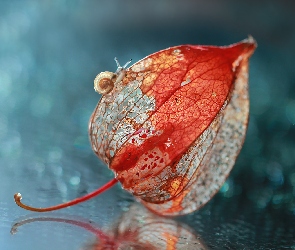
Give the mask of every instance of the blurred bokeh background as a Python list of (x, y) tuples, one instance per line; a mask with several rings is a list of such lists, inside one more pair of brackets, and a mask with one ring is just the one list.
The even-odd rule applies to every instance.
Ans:
[[(37, 0), (11, 1), (0, 0), (0, 248), (9, 250), (20, 249), (78, 249), (92, 237), (91, 233), (71, 226), (42, 222), (23, 226), (16, 235), (10, 235), (11, 225), (30, 213), (19, 208), (14, 204), (13, 197), (14, 192), (21, 192), (25, 202), (37, 206), (47, 206), (80, 196), (93, 190), (111, 178), (113, 174), (93, 155), (88, 139), (88, 120), (100, 97), (93, 90), (93, 78), (101, 71), (116, 71), (116, 66), (113, 58), (117, 57), (122, 64), (132, 58), (134, 62), (153, 52), (175, 45), (190, 44), (227, 45), (242, 40), (250, 34), (258, 41), (258, 47), (250, 61), (250, 87), (251, 111), (249, 127), (244, 147), (230, 176), (218, 194), (201, 210), (177, 220), (185, 223), (198, 235), (209, 249), (295, 249), (295, 48), (295, 1), (264, 0), (260, 1), (174, 0), (125, 1), (115, 0), (90, 1), (74, 0)], [(98, 198), (61, 212), (82, 217), (95, 222), (102, 228), (109, 228), (129, 207), (134, 200), (118, 186)]]

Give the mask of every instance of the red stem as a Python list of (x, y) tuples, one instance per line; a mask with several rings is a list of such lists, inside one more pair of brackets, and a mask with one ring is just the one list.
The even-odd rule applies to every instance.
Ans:
[(45, 208), (37, 208), (26, 205), (21, 202), (22, 197), (20, 193), (16, 193), (14, 196), (14, 199), (17, 205), (25, 209), (30, 211), (41, 212), (45, 212), (62, 209), (70, 206), (75, 205), (88, 200), (98, 195), (107, 190), (113, 186), (118, 182), (118, 180), (114, 178), (101, 187), (94, 191), (84, 196), (65, 203), (49, 207)]

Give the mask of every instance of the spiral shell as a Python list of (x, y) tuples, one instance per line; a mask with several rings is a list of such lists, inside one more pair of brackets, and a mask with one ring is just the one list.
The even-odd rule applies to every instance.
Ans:
[(94, 87), (95, 91), (103, 95), (106, 94), (110, 93), (113, 90), (115, 81), (117, 77), (115, 73), (106, 71), (104, 72), (99, 73), (94, 80)]

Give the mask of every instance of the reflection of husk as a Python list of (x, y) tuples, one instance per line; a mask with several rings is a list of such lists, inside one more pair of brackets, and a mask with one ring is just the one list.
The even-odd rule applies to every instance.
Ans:
[[(137, 242), (138, 246), (149, 246), (149, 248), (133, 248), (136, 249), (167, 249), (171, 250), (182, 249), (207, 249), (198, 236), (197, 238), (189, 227), (174, 220), (158, 216), (138, 204), (135, 204), (130, 207), (129, 211), (124, 214), (115, 226), (115, 231), (113, 231), (114, 239), (119, 240), (130, 239), (130, 242)], [(122, 242), (122, 249), (131, 249)]]
[(135, 204), (120, 218), (108, 232), (102, 232), (99, 228), (94, 226), (93, 223), (86, 222), (82, 220), (75, 220), (70, 218), (54, 217), (36, 217), (24, 219), (14, 224), (11, 230), (12, 233), (16, 233), (18, 227), (25, 224), (38, 221), (51, 221), (67, 223), (82, 227), (96, 235), (95, 240), (91, 240), (82, 247), (81, 250), (89, 250), (126, 249), (132, 249), (137, 250), (141, 249), (148, 250), (159, 250), (163, 249), (167, 250), (188, 249), (192, 249), (196, 250), (201, 249), (208, 249), (200, 239), (201, 238), (195, 236), (191, 229), (171, 219), (164, 218), (156, 215), (150, 212), (145, 208), (138, 204)]

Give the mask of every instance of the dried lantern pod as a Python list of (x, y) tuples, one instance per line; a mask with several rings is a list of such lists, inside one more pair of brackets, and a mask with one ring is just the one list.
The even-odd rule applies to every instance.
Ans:
[(247, 127), (249, 111), (248, 80), (248, 61), (256, 47), (256, 41), (251, 37), (240, 42), (226, 47), (187, 45), (183, 45), (169, 48), (150, 55), (127, 68), (127, 64), (122, 67), (117, 62), (118, 68), (115, 73), (103, 72), (95, 78), (95, 90), (103, 95), (91, 117), (89, 125), (89, 134), (92, 147), (97, 156), (106, 163), (116, 177), (100, 189), (88, 195), (70, 202), (49, 208), (41, 209), (32, 208), (21, 203), (21, 195), (16, 193), (15, 198), (18, 205), (34, 211), (48, 211), (75, 204), (102, 192), (119, 181), (124, 189), (131, 193), (149, 209), (160, 215), (180, 215), (189, 213), (196, 210), (209, 201), (225, 181), (234, 164), (243, 144)]

